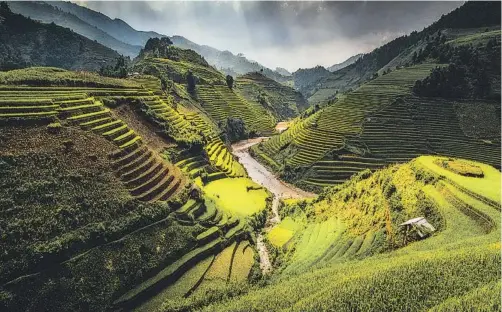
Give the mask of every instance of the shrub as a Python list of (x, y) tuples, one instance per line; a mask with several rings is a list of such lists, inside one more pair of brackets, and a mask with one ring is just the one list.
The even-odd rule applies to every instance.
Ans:
[(52, 122), (54, 123), (50, 123), (47, 127), (48, 132), (52, 134), (56, 134), (60, 132), (62, 127), (61, 123), (59, 122)]
[(436, 163), (442, 167), (457, 174), (470, 177), (476, 177), (480, 178), (484, 177), (484, 173), (480, 167), (461, 160), (445, 160), (441, 161), (439, 159)]

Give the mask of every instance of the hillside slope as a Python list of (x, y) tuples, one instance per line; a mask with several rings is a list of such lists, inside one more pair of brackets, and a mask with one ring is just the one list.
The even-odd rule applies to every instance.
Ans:
[[(224, 75), (206, 62), (204, 58), (192, 50), (186, 50), (173, 46), (165, 39), (158, 41), (151, 39), (152, 45), (148, 43), (136, 61), (133, 69), (140, 73), (152, 75), (165, 80), (168, 88), (177, 94), (197, 102), (201, 109), (206, 112), (213, 122), (223, 130), (229, 118), (238, 118), (243, 121), (248, 132), (257, 133), (272, 133), (274, 125), (274, 118), (271, 111), (254, 100), (246, 100), (231, 88), (227, 86)], [(191, 91), (188, 84), (190, 75), (193, 83)]]
[(283, 85), (273, 80), (258, 72), (253, 72), (238, 77), (236, 81), (238, 91), (248, 100), (258, 102), (273, 113), (274, 116), (279, 120), (285, 120), (297, 117), (297, 116), (308, 108), (308, 104), (302, 95), (302, 94), (289, 87)]
[[(246, 173), (219, 138), (209, 119), (186, 99), (173, 97), (160, 89), (160, 80), (151, 76), (136, 76), (132, 79), (114, 79), (84, 72), (74, 72), (56, 68), (34, 68), (0, 72), (0, 176), (2, 221), (4, 248), (0, 273), (0, 310), (38, 311), (41, 305), (52, 311), (75, 310), (106, 311), (112, 309), (131, 309), (143, 303), (154, 304), (156, 296), (174, 288), (178, 289), (177, 296), (183, 296), (196, 290), (201, 274), (195, 279), (178, 279), (199, 265), (206, 264), (223, 250), (240, 250), (243, 254), (215, 266), (215, 270), (225, 270), (235, 283), (245, 288), (255, 260), (249, 240), (251, 225), (258, 226), (266, 217), (268, 192), (245, 177)], [(228, 185), (222, 189), (242, 194), (237, 198), (248, 205), (235, 205), (227, 193), (221, 191), (221, 185)], [(228, 282), (225, 275), (217, 287), (210, 282), (204, 283), (202, 287), (225, 288)]]
[[(342, 95), (324, 107), (297, 121), (288, 131), (253, 148), (254, 153), (289, 180), (307, 188), (318, 189), (328, 185), (343, 183), (349, 177), (366, 168), (375, 169), (387, 164), (405, 162), (419, 155), (434, 154), (465, 158), (484, 162), (500, 169), (500, 31), (482, 27), (463, 31), (438, 31), (422, 40), (423, 46), (418, 53), (407, 50), (402, 53), (410, 54), (409, 61), (417, 65), (396, 68), (392, 72), (389, 67), (353, 91)], [(472, 10), (468, 3), (458, 10)], [(484, 17), (481, 11), (477, 11), (478, 17)]]
[[(500, 171), (484, 164), (426, 156), (414, 160), (408, 164), (396, 166), (371, 174), (363, 174), (341, 186), (328, 190), (311, 203), (302, 202), (284, 207), (280, 214), (293, 216), (300, 227), (288, 246), (279, 251), (282, 261), (279, 271), (265, 287), (251, 290), (243, 295), (208, 306), (202, 311), (248, 311), (251, 306), (254, 311), (349, 311), (353, 310), (402, 311), (497, 311), (500, 306)], [(415, 230), (406, 231), (399, 223), (423, 215), (436, 231), (422, 239)], [(456, 173), (442, 166), (461, 164), (467, 169), (461, 173)], [(180, 306), (166, 300), (165, 311), (174, 311)], [(485, 177), (468, 176), (471, 171), (481, 171)], [(308, 222), (304, 223), (298, 217), (306, 214)]]
[[(374, 169), (391, 163), (407, 161), (419, 155), (433, 153), (482, 161), (500, 168), (500, 118), (496, 113), (499, 102), (491, 100), (450, 100), (438, 98), (422, 98), (414, 96), (411, 91), (414, 82), (427, 76), (435, 65), (421, 65), (395, 71), (378, 78), (362, 86), (334, 103), (305, 119), (298, 122), (284, 133), (267, 141), (254, 148), (256, 155), (264, 154), (263, 161), (279, 169), (285, 177), (307, 188), (312, 188), (341, 183), (352, 175), (367, 168)], [(484, 121), (465, 117), (471, 114), (477, 114), (486, 110), (494, 112), (492, 116)], [(484, 128), (475, 135), (467, 129), (473, 127), (480, 127)]]
[(204, 57), (210, 64), (226, 74), (234, 76), (242, 75), (251, 72), (256, 72), (262, 70), (264, 75), (279, 82), (285, 82), (289, 80), (289, 78), (256, 62), (248, 60), (247, 58), (241, 55), (235, 55), (229, 51), (221, 51), (210, 46), (197, 44), (181, 36), (172, 36), (170, 38), (177, 47), (193, 50)]
[(335, 64), (327, 68), (329, 71), (334, 72), (338, 70), (342, 69), (352, 64), (357, 61), (357, 60), (363, 56), (363, 54), (357, 54), (338, 64)]
[(12, 13), (6, 4), (2, 3), (0, 10), (0, 69), (6, 69), (21, 68), (31, 66), (52, 66), (78, 70), (97, 70), (104, 65), (112, 65), (120, 55), (111, 49), (60, 26), (53, 24), (44, 24), (32, 20), (21, 15)]
[(94, 40), (116, 51), (120, 54), (133, 58), (137, 56), (142, 46), (128, 44), (119, 40), (97, 27), (89, 24), (72, 14), (61, 10), (54, 6), (56, 2), (51, 2), (47, 3), (43, 2), (23, 1), (15, 1), (9, 2), (9, 6), (13, 12), (47, 24), (52, 23), (70, 29), (79, 34), (89, 39)]
[(309, 78), (295, 82), (295, 88), (299, 89), (311, 103), (323, 102), (334, 97), (337, 92), (341, 92), (355, 88), (373, 77), (376, 72), (382, 73), (381, 69), (391, 62), (394, 67), (412, 64), (411, 60), (414, 52), (419, 53), (425, 46), (429, 38), (440, 30), (476, 28), (496, 26), (500, 25), (500, 2), (481, 2), (471, 1), (451, 12), (420, 32), (415, 31), (408, 35), (397, 38), (386, 44), (363, 56), (351, 65), (330, 74), (309, 71)]

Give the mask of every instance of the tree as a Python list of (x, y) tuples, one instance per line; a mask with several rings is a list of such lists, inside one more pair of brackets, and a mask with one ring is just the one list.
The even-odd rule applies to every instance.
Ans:
[(7, 3), (2, 1), (1, 3), (0, 1), (0, 14), (7, 14), (11, 13), (11, 11)]
[(192, 72), (189, 70), (186, 75), (187, 85), (187, 90), (191, 93), (193, 93), (195, 91), (196, 83), (196, 79)]
[(233, 118), (229, 117), (229, 119), (228, 117), (224, 126), (224, 130), (226, 134), (227, 139), (231, 142), (235, 142), (244, 139), (246, 139), (248, 136), (245, 125), (242, 119), (238, 118)]
[(121, 78), (126, 78), (128, 69), (126, 59), (125, 57), (121, 55), (117, 60), (115, 66), (105, 66), (101, 67), (99, 73), (103, 76)]
[(232, 89), (234, 81), (233, 77), (231, 75), (227, 75), (226, 78), (226, 82), (229, 88)]
[(416, 50), (413, 54), (412, 58), (412, 62), (415, 63), (417, 62), (417, 53)]
[(165, 78), (163, 77), (161, 77), (161, 88), (164, 92), (167, 88), (167, 82)]

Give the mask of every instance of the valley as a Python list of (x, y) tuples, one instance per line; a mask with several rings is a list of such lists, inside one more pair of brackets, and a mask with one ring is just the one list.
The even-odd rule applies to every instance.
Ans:
[(125, 22), (73, 3), (28, 2), (0, 4), (0, 58), (0, 311), (10, 311), (500, 311), (501, 251), (500, 3), (466, 2), (423, 29), (390, 41), (368, 53), (358, 54), (327, 69), (321, 66), (292, 72), (280, 67), (273, 71), (243, 57), (192, 42), (184, 37), (134, 29)]

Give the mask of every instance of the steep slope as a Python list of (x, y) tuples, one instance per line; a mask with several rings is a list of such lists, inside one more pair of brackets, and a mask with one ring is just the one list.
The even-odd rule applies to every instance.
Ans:
[(286, 68), (276, 67), (275, 71), (284, 76), (291, 76), (292, 74), (292, 73), (285, 69)]
[(308, 104), (302, 95), (302, 94), (289, 87), (283, 85), (273, 80), (258, 72), (253, 72), (238, 77), (236, 86), (239, 93), (249, 100), (258, 102), (263, 105), (266, 109), (272, 111), (273, 115), (279, 120), (285, 120), (297, 117), (301, 113), (308, 108)]
[(81, 35), (89, 39), (94, 40), (118, 52), (118, 53), (132, 58), (136, 57), (142, 46), (128, 44), (121, 41), (112, 36), (95, 26), (91, 25), (72, 14), (61, 10), (51, 4), (56, 3), (54, 2), (44, 3), (46, 2), (22, 1), (14, 1), (9, 2), (9, 6), (14, 13), (17, 13), (43, 23), (54, 23), (57, 25), (68, 28)]
[(412, 95), (411, 88), (416, 80), (425, 78), (436, 65), (421, 65), (395, 71), (378, 78), (348, 94), (336, 102), (294, 125), (284, 133), (261, 144), (253, 149), (257, 155), (264, 154), (263, 160), (282, 171), (285, 177), (305, 187), (318, 187), (341, 183), (352, 175), (367, 168), (374, 169), (390, 163), (406, 161), (419, 155), (433, 153), (482, 161), (500, 168), (500, 118), (495, 116), (493, 122), (480, 121), (488, 130), (482, 130), (478, 136), (472, 136), (466, 129), (473, 126), (474, 119), (465, 120), (459, 117), (465, 109), (477, 111), (488, 109), (495, 112), (498, 105), (497, 101), (485, 100), (481, 101), (467, 100), (458, 101), (435, 98), (421, 98)]
[[(432, 153), (481, 161), (500, 168), (500, 115), (499, 110), (500, 86), (500, 32), (483, 27), (464, 31), (448, 31), (448, 38), (441, 30), (422, 40), (423, 46), (418, 53), (407, 50), (402, 53), (410, 55), (411, 63), (420, 64), (392, 70), (387, 69), (352, 92), (346, 93), (311, 115), (296, 122), (288, 131), (253, 148), (255, 154), (288, 179), (303, 187), (317, 189), (329, 185), (342, 183), (351, 176), (364, 169), (375, 169), (387, 164), (407, 161), (419, 155)], [(429, 64), (435, 61), (451, 64)], [(475, 11), (483, 18), (482, 11)]]
[[(197, 279), (179, 279), (209, 257), (213, 257), (229, 245), (236, 246), (231, 261), (217, 265), (219, 269), (226, 270), (229, 280), (245, 287), (254, 260), (252, 251), (244, 252), (249, 243), (250, 224), (258, 224), (266, 211), (268, 192), (246, 178), (246, 173), (216, 134), (208, 118), (181, 99), (175, 99), (161, 91), (159, 79), (151, 76), (136, 76), (132, 79), (114, 79), (84, 72), (72, 72), (55, 68), (30, 68), (0, 73), (0, 181), (2, 198), (0, 205), (5, 252), (1, 254), (3, 264), (0, 270), (0, 309), (8, 311), (14, 310), (37, 311), (41, 305), (50, 310), (89, 310), (130, 309), (173, 287), (187, 286), (180, 296), (197, 289)], [(255, 204), (244, 207), (228, 203), (229, 193), (218, 195), (220, 188), (213, 183), (226, 184), (225, 190), (238, 191), (243, 202)], [(216, 204), (206, 192), (213, 187), (210, 195), (220, 202)], [(226, 288), (226, 278), (218, 287)], [(235, 255), (238, 245), (242, 255)]]
[(335, 64), (327, 68), (328, 71), (334, 72), (338, 70), (342, 69), (352, 64), (357, 61), (357, 60), (363, 56), (363, 54), (358, 54), (349, 58), (343, 62), (338, 64)]
[(7, 4), (3, 3), (0, 9), (0, 69), (6, 69), (21, 68), (31, 66), (52, 66), (78, 70), (97, 70), (104, 65), (112, 65), (120, 55), (111, 49), (60, 26), (53, 24), (44, 24), (32, 20), (21, 15), (12, 13)]
[[(274, 124), (274, 118), (270, 110), (253, 100), (246, 100), (232, 89), (227, 86), (224, 75), (213, 67), (209, 66), (203, 57), (191, 50), (186, 50), (170, 45), (166, 39), (158, 41), (151, 39), (151, 43), (155, 41), (155, 44), (147, 44), (137, 60), (133, 70), (141, 73), (153, 75), (166, 80), (170, 88), (197, 102), (200, 106), (220, 129), (224, 128), (228, 118), (239, 118), (244, 122), (248, 132), (261, 133), (272, 133)], [(194, 82), (193, 90), (189, 90), (188, 82), (190, 74)]]
[[(467, 311), (472, 310), (495, 311), (500, 307), (500, 171), (479, 163), (428, 156), (415, 159), (409, 164), (394, 166), (384, 170), (354, 178), (342, 186), (328, 190), (312, 203), (300, 203), (285, 207), (282, 213), (294, 216), (308, 215), (307, 222), (281, 254), (284, 258), (283, 265), (266, 287), (254, 289), (242, 295), (206, 307), (203, 311), (247, 311), (251, 306), (254, 311), (349, 311), (353, 310), (404, 311)], [(421, 238), (415, 230), (407, 231), (399, 223), (423, 215), (436, 230), (433, 234)], [(444, 168), (461, 162), (467, 171), (456, 173)], [(166, 303), (164, 311), (175, 311), (177, 305)], [(483, 172), (484, 177), (469, 176), (470, 170)]]
[(394, 61), (392, 66), (402, 66), (408, 64), (412, 64), (411, 60), (414, 52), (419, 53), (420, 49), (424, 48), (427, 43), (428, 39), (440, 30), (488, 27), (500, 25), (500, 3), (496, 2), (479, 2), (471, 1), (451, 12), (420, 32), (415, 31), (408, 35), (400, 37), (376, 49), (370, 53), (364, 55), (354, 63), (329, 75), (310, 75), (315, 79), (307, 80), (306, 83), (299, 82), (295, 84), (295, 88), (299, 89), (308, 99), (310, 103), (322, 102), (327, 100), (333, 98), (336, 93), (352, 89), (372, 78), (377, 72), (382, 73), (381, 69), (391, 62), (395, 59), (401, 60), (398, 62)]
[(325, 68), (321, 66), (317, 66), (313, 68), (299, 69), (293, 73), (293, 82), (295, 89), (302, 93), (307, 99), (313, 95), (317, 90), (316, 86), (320, 80), (330, 76), (330, 72)]

